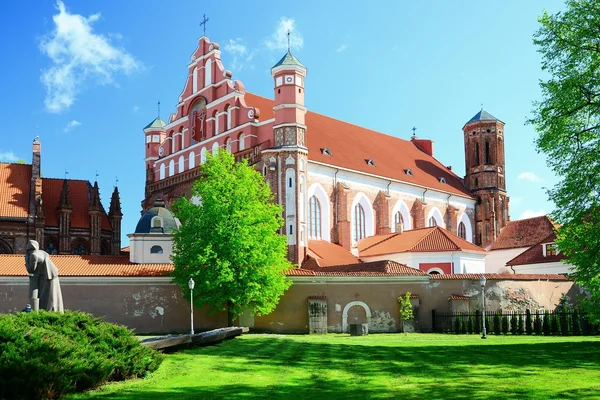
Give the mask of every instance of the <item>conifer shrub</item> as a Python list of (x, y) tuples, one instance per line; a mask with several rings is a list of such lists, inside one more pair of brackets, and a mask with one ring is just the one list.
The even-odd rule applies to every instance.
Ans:
[(469, 314), (467, 321), (467, 331), (470, 335), (471, 334), (474, 332), (474, 321), (472, 315)]
[(509, 329), (509, 321), (507, 316), (505, 315), (503, 315), (501, 319), (501, 323), (502, 333), (506, 335), (508, 333)]
[(581, 321), (578, 309), (574, 308), (572, 315), (572, 320), (573, 334), (576, 335), (581, 335), (582, 333)]
[(477, 310), (475, 313), (474, 328), (474, 333), (478, 334), (481, 333), (482, 323), (481, 315), (480, 311)]
[(494, 334), (499, 335), (501, 334), (502, 327), (501, 326), (501, 317), (499, 312), (497, 312), (494, 314), (493, 323), (493, 328)]
[(492, 332), (492, 328), (491, 321), (489, 315), (486, 314), (485, 317), (485, 324), (487, 333), (488, 333)]
[(462, 319), (460, 314), (457, 314), (455, 320), (455, 332), (456, 334), (460, 334), (462, 331)]
[(521, 335), (525, 333), (524, 322), (523, 316), (521, 313), (518, 318), (518, 334)]
[(461, 327), (461, 333), (463, 334), (467, 334), (468, 332), (468, 319), (467, 317), (463, 315), (461, 319), (462, 322)]
[(518, 319), (516, 315), (516, 314), (513, 313), (510, 320), (510, 328), (511, 334), (516, 335), (518, 332)]
[(551, 334), (550, 317), (548, 312), (547, 311), (544, 315), (543, 320), (543, 329), (544, 335), (548, 335), (547, 336)]
[(550, 320), (551, 326), (551, 332), (554, 336), (555, 335), (559, 334), (560, 330), (559, 318), (558, 317), (556, 314), (557, 313), (553, 313), (551, 317), (551, 322)]
[(543, 329), (542, 320), (539, 313), (539, 310), (536, 310), (535, 314), (534, 325), (534, 331), (536, 335), (541, 335)]
[(568, 315), (567, 310), (563, 308), (563, 309), (560, 310), (559, 315), (560, 328), (561, 334), (565, 336), (569, 334), (569, 319)]
[(526, 310), (525, 325), (525, 329), (527, 334), (530, 335), (533, 333), (532, 322), (531, 313), (529, 309)]
[(163, 358), (161, 354), (142, 345), (127, 328), (105, 322), (86, 313), (68, 311), (63, 314), (41, 311), (37, 312), (12, 314), (0, 316), (0, 398), (24, 399), (33, 398), (60, 398), (65, 394), (91, 389), (105, 382), (142, 376), (157, 369)]

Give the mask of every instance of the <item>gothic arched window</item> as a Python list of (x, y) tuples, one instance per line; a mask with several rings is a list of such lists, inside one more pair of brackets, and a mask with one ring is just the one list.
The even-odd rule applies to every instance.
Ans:
[(309, 237), (315, 239), (322, 239), (321, 226), (321, 205), (316, 196), (312, 196), (309, 201)]
[(485, 145), (485, 164), (490, 164), (492, 163), (490, 153), (490, 144), (488, 140), (486, 140)]
[(460, 222), (458, 226), (458, 236), (466, 240), (466, 228), (464, 223), (462, 222)]
[(395, 232), (403, 232), (404, 228), (404, 223), (402, 215), (400, 211), (399, 211), (395, 214), (394, 219)]
[(12, 254), (13, 252), (10, 245), (4, 241), (5, 240), (0, 239), (0, 254)]
[(79, 244), (72, 249), (72, 254), (75, 255), (86, 255), (88, 254), (87, 250), (83, 244)]
[(431, 217), (430, 218), (428, 222), (428, 227), (433, 227), (437, 226), (437, 222), (435, 218), (433, 216)]
[(361, 204), (356, 204), (353, 211), (354, 228), (353, 231), (353, 240), (358, 241), (366, 236), (365, 213), (364, 209)]
[(44, 250), (49, 254), (53, 255), (58, 254), (58, 250), (56, 246), (52, 240), (48, 240)]
[(477, 142), (475, 142), (475, 161), (475, 165), (479, 165), (480, 164), (480, 160), (479, 143)]

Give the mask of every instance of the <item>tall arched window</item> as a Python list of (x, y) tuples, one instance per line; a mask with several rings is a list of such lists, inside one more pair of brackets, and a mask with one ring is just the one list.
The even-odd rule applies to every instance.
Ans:
[(205, 163), (206, 162), (207, 154), (207, 150), (204, 146), (201, 150), (201, 163)]
[(402, 215), (400, 211), (399, 211), (395, 214), (394, 219), (395, 232), (400, 232), (400, 233), (404, 231), (404, 223)]
[(321, 228), (321, 206), (317, 198), (313, 195), (309, 201), (309, 237), (312, 239), (322, 239)]
[(462, 222), (460, 222), (458, 226), (458, 236), (466, 240), (467, 235), (466, 234), (466, 228), (464, 223)]
[(188, 165), (188, 169), (193, 169), (195, 166), (195, 154), (196, 153), (192, 152), (189, 154)]
[(428, 222), (428, 227), (433, 227), (437, 226), (437, 222), (435, 218), (433, 216), (431, 217), (430, 218)]
[(212, 84), (212, 64), (211, 59), (208, 59), (205, 64), (204, 68), (205, 78), (204, 87), (208, 86)]
[(480, 164), (480, 158), (479, 143), (477, 142), (475, 142), (475, 164), (478, 165)]
[(87, 250), (83, 244), (78, 244), (77, 246), (72, 249), (72, 254), (75, 255), (86, 255), (88, 254)]
[(166, 168), (164, 163), (163, 162), (160, 166), (159, 171), (159, 179), (163, 179), (165, 178)]
[(214, 142), (212, 146), (212, 155), (215, 156), (218, 154), (219, 148), (219, 144), (216, 142)]
[(196, 93), (198, 90), (198, 68), (196, 67), (193, 72), (193, 93)]
[(184, 172), (185, 166), (185, 159), (183, 155), (179, 157), (178, 164), (178, 173), (180, 173)]
[(231, 152), (231, 139), (229, 138), (227, 138), (226, 143), (226, 149), (230, 154)]
[(358, 241), (365, 237), (366, 237), (365, 214), (364, 209), (361, 204), (356, 204), (353, 211), (354, 222), (353, 237), (354, 241)]
[(173, 176), (175, 173), (175, 165), (174, 160), (170, 160), (169, 165), (169, 176)]
[(239, 136), (239, 151), (245, 150), (245, 137), (244, 133), (241, 133)]
[(490, 155), (490, 144), (488, 140), (486, 140), (485, 143), (485, 164), (490, 164), (492, 163)]
[[(58, 250), (53, 240), (48, 240), (46, 244), (46, 246), (44, 250), (49, 254), (54, 255), (58, 254)], [(0, 252), (1, 254), (1, 249)]]
[(224, 109), (225, 113), (225, 120), (224, 127), (224, 131), (231, 129), (231, 110), (229, 104), (227, 104)]
[(213, 113), (213, 136), (215, 136), (217, 135), (219, 131), (218, 122), (218, 113), (219, 112), (215, 111)]

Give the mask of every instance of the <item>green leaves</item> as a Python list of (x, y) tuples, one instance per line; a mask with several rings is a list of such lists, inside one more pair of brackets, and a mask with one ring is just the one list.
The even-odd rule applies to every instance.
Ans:
[(541, 26), (534, 36), (534, 42), (542, 56), (542, 68), (550, 74), (549, 80), (541, 82), (542, 101), (534, 103), (533, 117), (529, 121), (538, 130), (537, 149), (547, 155), (547, 164), (561, 179), (558, 185), (547, 192), (557, 207), (552, 216), (561, 226), (558, 230), (558, 246), (567, 257), (567, 261), (576, 267), (575, 275), (576, 281), (592, 292), (588, 300), (588, 312), (596, 321), (600, 321), (600, 297), (597, 282), (600, 276), (600, 76), (600, 3), (596, 0), (566, 0), (566, 11), (551, 15), (545, 12), (539, 19)]
[(236, 317), (249, 308), (257, 315), (267, 314), (273, 311), (283, 293), (291, 284), (282, 272), (292, 267), (286, 257), (287, 246), (285, 237), (277, 234), (283, 223), (281, 206), (272, 202), (273, 194), (261, 175), (245, 162), (235, 163), (232, 155), (222, 150), (217, 156), (208, 155), (207, 161), (202, 167), (202, 176), (191, 189), (190, 198), (200, 198), (200, 205), (184, 198), (175, 203), (174, 213), (183, 222), (180, 230), (175, 233), (173, 261), (175, 265), (174, 278), (187, 292), (187, 283), (190, 277), (194, 278), (196, 285), (194, 300), (200, 306), (207, 304), (213, 312), (228, 310)]

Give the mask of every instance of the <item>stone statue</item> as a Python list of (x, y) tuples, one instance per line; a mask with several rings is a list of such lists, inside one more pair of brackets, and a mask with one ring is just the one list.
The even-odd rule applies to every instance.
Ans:
[(44, 251), (39, 249), (39, 245), (37, 241), (33, 240), (29, 240), (27, 246), (25, 258), (27, 271), (29, 272), (30, 285), (29, 286), (29, 294), (34, 311), (41, 309), (49, 311), (64, 312), (63, 303), (60, 285), (58, 277), (58, 270), (51, 260), (49, 255)]

